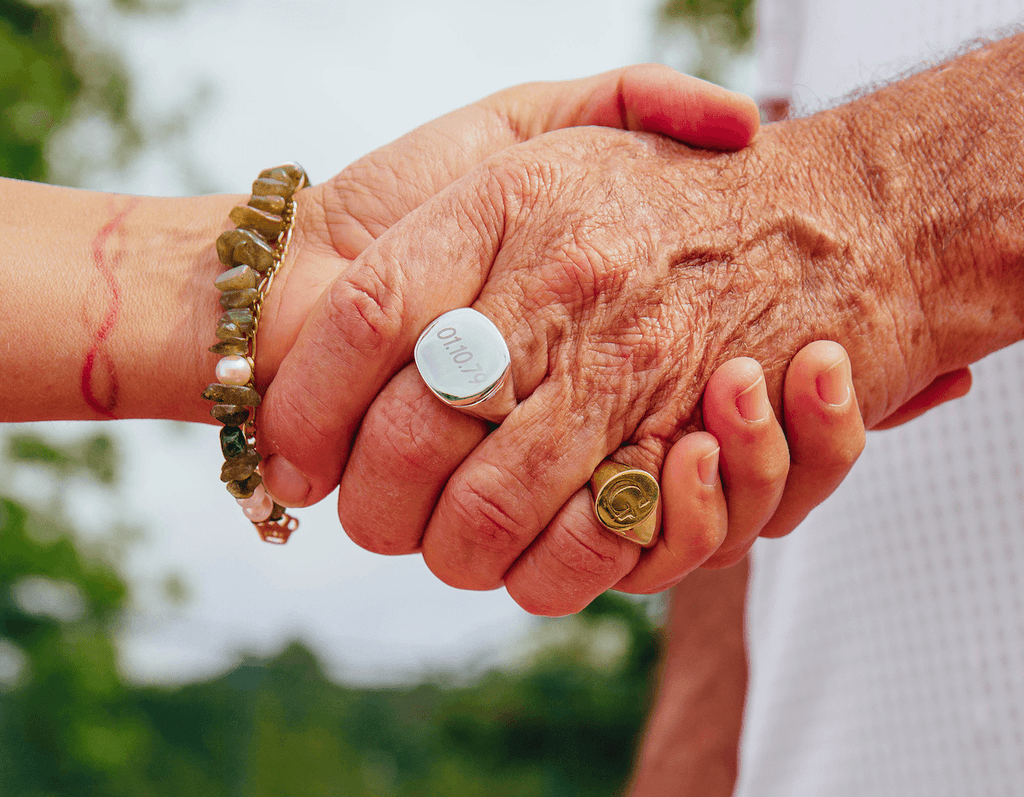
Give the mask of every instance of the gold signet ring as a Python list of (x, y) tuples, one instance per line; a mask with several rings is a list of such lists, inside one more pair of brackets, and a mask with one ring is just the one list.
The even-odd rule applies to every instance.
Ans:
[(428, 388), (443, 402), (466, 413), (499, 424), (517, 405), (511, 370), (511, 359), (508, 347), (500, 331), (485, 315), (471, 308), (460, 308), (441, 315), (421, 333), (414, 350), (414, 359), (418, 370)]
[(596, 517), (603, 527), (616, 534), (645, 547), (654, 546), (658, 520), (657, 513), (660, 491), (657, 480), (648, 472), (605, 460), (594, 472), (590, 484), (594, 499)]

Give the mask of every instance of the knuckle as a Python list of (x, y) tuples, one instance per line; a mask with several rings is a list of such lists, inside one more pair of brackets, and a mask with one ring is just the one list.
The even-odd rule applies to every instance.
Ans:
[[(796, 527), (794, 523), (787, 520), (784, 522), (777, 522), (773, 519), (762, 531), (759, 536), (768, 539), (777, 539), (786, 536), (793, 531)], [(801, 516), (800, 520), (804, 519)]]
[(569, 595), (562, 593), (557, 595), (547, 592), (542, 592), (535, 589), (522, 589), (509, 583), (506, 588), (509, 595), (523, 610), (534, 616), (553, 617), (559, 617), (579, 612), (587, 606), (596, 595)]
[(527, 214), (539, 204), (547, 201), (548, 191), (554, 189), (554, 172), (558, 168), (546, 163), (535, 163), (525, 156), (516, 153), (516, 149), (509, 149), (485, 161), (480, 167), (474, 191), (466, 193), (466, 200), (470, 204), (462, 208), (470, 220), (480, 216), (477, 209), (482, 208), (491, 211), (480, 218), (502, 219), (506, 229), (516, 227), (516, 221)]
[(464, 535), (474, 544), (488, 550), (498, 552), (524, 548), (529, 541), (529, 520), (523, 516), (523, 502), (503, 484), (496, 468), (491, 477), (483, 481), (467, 477), (450, 482), (445, 493), (445, 498)]
[(309, 452), (334, 452), (340, 444), (335, 427), (336, 412), (323, 398), (330, 393), (322, 393), (301, 379), (290, 381), (287, 390), (275, 390), (261, 408), (261, 432), (264, 437), (263, 441), (268, 451), (287, 452), (289, 460), (295, 461), (297, 453), (307, 459)]
[(374, 404), (365, 419), (360, 434), (360, 443), (380, 462), (386, 463), (385, 472), (416, 483), (422, 483), (424, 479), (438, 472), (439, 467), (448, 475), (448, 461), (455, 453), (449, 439), (430, 424), (423, 423), (427, 414), (425, 404), (436, 400), (433, 396), (415, 395), (405, 391), (387, 391)]
[(747, 554), (750, 547), (750, 543), (746, 543), (741, 545), (726, 547), (722, 548), (704, 562), (701, 567), (708, 570), (724, 569), (735, 565), (742, 561)]
[(541, 266), (524, 273), (530, 281), (530, 294), (538, 293), (545, 303), (559, 302), (574, 312), (593, 312), (600, 307), (604, 316), (618, 315), (617, 322), (626, 321), (630, 331), (637, 327), (636, 305), (628, 298), (643, 291), (644, 286), (637, 284), (645, 279), (638, 265), (649, 261), (650, 253), (641, 239), (624, 241), (608, 232), (610, 221), (599, 214), (593, 218), (588, 215), (574, 221), (568, 228), (560, 227), (547, 230), (546, 254)]
[(862, 426), (855, 434), (840, 435), (840, 439), (836, 440), (830, 448), (832, 464), (839, 468), (847, 468), (853, 465), (863, 452), (866, 444), (866, 435)]
[(365, 269), (351, 276), (335, 281), (327, 292), (327, 318), (330, 325), (330, 340), (337, 340), (339, 347), (338, 356), (343, 361), (349, 360), (353, 354), (364, 357), (377, 355), (401, 334), (404, 313), (401, 292), (388, 285), (371, 269)]
[(798, 435), (791, 435), (794, 439), (792, 443), (792, 459), (794, 464), (814, 468), (821, 471), (842, 471), (852, 466), (863, 452), (866, 444), (866, 435), (862, 424), (854, 430), (833, 429), (817, 439), (811, 438), (804, 439)]
[(399, 537), (382, 536), (380, 523), (366, 518), (364, 512), (355, 511), (353, 507), (344, 507), (339, 504), (339, 519), (346, 534), (356, 545), (372, 553), (389, 556), (403, 555), (415, 552), (419, 547), (419, 538), (411, 539)]
[(592, 304), (599, 295), (621, 290), (620, 279), (607, 273), (600, 258), (586, 251), (578, 240), (567, 240), (559, 243), (551, 254), (551, 258), (542, 271), (538, 272), (537, 276), (546, 295), (563, 301), (570, 300), (575, 306), (584, 307)]
[(781, 491), (785, 484), (790, 468), (789, 457), (788, 456), (771, 456), (751, 457), (745, 462), (742, 470), (724, 479), (727, 488), (741, 489), (746, 493), (752, 495), (768, 495)]
[(502, 188), (502, 193), (512, 200), (518, 200), (522, 207), (528, 207), (543, 198), (552, 196), (551, 191), (561, 187), (566, 177), (564, 164), (559, 157), (537, 157), (517, 152), (490, 162), (492, 176), (494, 183)]
[(783, 443), (782, 449), (777, 456), (765, 457), (753, 481), (754, 488), (768, 492), (775, 490), (781, 490), (784, 486), (790, 469), (789, 452)]
[(558, 564), (572, 575), (577, 582), (577, 588), (589, 588), (597, 591), (587, 593), (594, 595), (615, 583), (634, 565), (638, 555), (637, 546), (623, 539), (595, 528), (592, 521), (582, 523), (560, 522), (556, 521), (549, 529), (548, 539), (550, 552)]
[(725, 530), (723, 526), (702, 524), (701, 528), (687, 537), (686, 557), (686, 566), (681, 569), (688, 570), (711, 559), (721, 547), (725, 538)]

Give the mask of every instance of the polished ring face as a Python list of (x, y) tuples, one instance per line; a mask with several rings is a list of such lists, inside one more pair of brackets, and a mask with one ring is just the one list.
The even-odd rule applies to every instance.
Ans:
[(656, 529), (656, 511), (660, 495), (660, 489), (656, 479), (648, 472), (638, 469), (630, 469), (615, 463), (605, 463), (595, 472), (592, 482), (595, 512), (600, 523), (609, 530), (642, 545), (651, 545)]
[[(470, 308), (460, 308), (444, 314), (428, 325), (418, 340), (414, 352), (415, 363), (425, 383), (438, 398), (449, 405), (490, 420), (500, 421), (516, 404), (509, 388), (511, 358), (506, 342), (498, 329), (486, 316)], [(483, 404), (500, 393), (505, 400), (502, 407), (480, 408)]]

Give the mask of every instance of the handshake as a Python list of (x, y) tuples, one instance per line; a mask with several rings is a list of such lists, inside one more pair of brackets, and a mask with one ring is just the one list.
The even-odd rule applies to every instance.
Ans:
[[(864, 446), (864, 428), (899, 424), (969, 389), (968, 364), (1024, 335), (1024, 318), (1005, 297), (1022, 279), (1012, 267), (1015, 237), (974, 203), (985, 164), (959, 158), (936, 194), (937, 144), (971, 125), (950, 125), (946, 113), (973, 114), (965, 87), (981, 67), (978, 52), (837, 108), (760, 130), (751, 100), (662, 67), (642, 65), (574, 82), (518, 86), (450, 114), (357, 161), (329, 181), (296, 191), (288, 248), (261, 303), (254, 380), (262, 398), (255, 437), (265, 489), (283, 506), (308, 506), (339, 486), (339, 518), (357, 544), (381, 554), (419, 553), (445, 583), (469, 590), (505, 588), (528, 611), (549, 615), (578, 611), (605, 589), (648, 593), (669, 588), (696, 568), (738, 563), (758, 536), (784, 536), (839, 484)], [(65, 275), (76, 255), (117, 278), (122, 314), (64, 342), (56, 366), (82, 370), (82, 396), (38, 368), (38, 354), (9, 355), (4, 420), (88, 417), (164, 417), (209, 421), (209, 406), (199, 398), (217, 362), (206, 353), (219, 312), (210, 282), (225, 268), (212, 248), (238, 196), (145, 201), (6, 182), (6, 218), (26, 224), (10, 262), (44, 251), (54, 228), (65, 240), (36, 276), (99, 319), (89, 281), (67, 288)], [(592, 489), (623, 468), (660, 483), (661, 501), (643, 536), (596, 514)], [(39, 282), (23, 285), (14, 275), (5, 298), (7, 332), (33, 340)], [(907, 104), (923, 109), (912, 138), (891, 122)], [(443, 381), (454, 366), (476, 381), (462, 394)], [(500, 354), (491, 371), (484, 352)]]
[[(807, 142), (788, 130), (759, 132), (752, 101), (661, 67), (644, 66), (564, 84), (521, 86), (439, 119), (352, 165), (333, 180), (301, 193), (289, 258), (266, 303), (259, 372), (271, 381), (259, 414), (265, 485), (280, 502), (295, 507), (318, 501), (340, 483), (339, 516), (347, 535), (368, 550), (386, 554), (419, 553), (444, 582), (465, 589), (505, 588), (528, 611), (552, 615), (577, 611), (608, 587), (645, 593), (669, 588), (697, 566), (723, 567), (741, 560), (757, 536), (785, 535), (839, 484), (864, 445), (861, 409), (874, 424), (892, 414), (923, 385), (900, 373), (904, 396), (867, 395), (858, 407), (846, 352), (826, 337), (848, 343), (868, 378), (903, 370), (896, 330), (869, 340), (856, 334), (863, 319), (876, 317), (864, 289), (871, 278), (850, 250), (838, 216), (815, 218), (820, 184), (810, 178)], [(662, 488), (661, 531), (647, 548), (606, 530), (587, 485), (598, 468), (608, 462), (653, 475)], [(444, 381), (466, 370), (463, 388)], [(493, 370), (472, 370), (493, 353)], [(962, 393), (961, 379), (940, 397)]]

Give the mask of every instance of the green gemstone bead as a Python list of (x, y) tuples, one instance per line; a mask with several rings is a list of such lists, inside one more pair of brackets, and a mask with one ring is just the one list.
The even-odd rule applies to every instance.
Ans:
[(229, 218), (238, 226), (256, 231), (268, 241), (275, 240), (280, 235), (284, 228), (284, 220), (281, 216), (261, 211), (246, 205), (234, 207), (229, 214)]
[(217, 249), (220, 260), (227, 266), (246, 265), (255, 270), (262, 273), (272, 266), (274, 262), (274, 255), (272, 247), (258, 234), (252, 230), (242, 229), (234, 229), (222, 233), (217, 240)]
[(254, 325), (254, 317), (252, 311), (247, 308), (241, 308), (239, 309), (232, 309), (225, 312), (220, 319), (221, 324), (227, 322), (237, 325), (245, 335), (251, 333)]
[(289, 182), (277, 180), (272, 178), (259, 178), (253, 183), (252, 192), (253, 196), (277, 196), (287, 201), (293, 196), (295, 190), (295, 186)]
[(258, 291), (253, 288), (245, 288), (247, 289), (225, 291), (221, 294), (220, 301), (221, 306), (226, 309), (233, 309), (247, 307), (251, 307), (258, 298)]
[(242, 427), (249, 419), (249, 408), (241, 405), (227, 404), (215, 404), (210, 413), (213, 418), (227, 426), (235, 426)]
[(283, 198), (276, 196), (261, 196), (253, 195), (248, 202), (249, 206), (261, 211), (271, 214), (282, 216), (285, 214), (286, 202)]
[(234, 338), (222, 340), (207, 349), (213, 353), (223, 356), (228, 355), (244, 355), (248, 353), (248, 345), (247, 340)]
[(247, 448), (243, 454), (235, 458), (228, 460), (223, 464), (220, 479), (224, 482), (244, 480), (254, 473), (261, 460), (261, 456), (253, 448)]
[(244, 432), (238, 426), (223, 426), (220, 431), (220, 442), (223, 454), (226, 459), (233, 459), (241, 456), (247, 450), (247, 443)]
[(239, 242), (236, 246), (233, 254), (235, 261), (249, 266), (258, 272), (263, 273), (273, 266), (275, 260), (274, 251), (266, 241), (258, 235), (247, 230), (242, 230), (241, 232), (249, 233), (249, 237)]
[(220, 291), (238, 290), (250, 288), (255, 288), (257, 285), (257, 273), (246, 265), (240, 265), (228, 270), (224, 272), (215, 279), (215, 287)]
[(227, 483), (227, 490), (234, 498), (247, 498), (252, 496), (255, 490), (263, 481), (261, 476), (257, 473), (254, 473), (244, 480), (232, 481)]
[(221, 340), (240, 339), (245, 338), (245, 333), (236, 324), (229, 322), (221, 321), (218, 326), (215, 332), (216, 336)]
[(233, 229), (224, 232), (217, 238), (216, 245), (218, 256), (222, 263), (226, 266), (232, 267), (238, 264), (234, 258), (234, 253), (235, 247), (245, 238), (245, 231)]
[(309, 183), (308, 177), (304, 169), (296, 163), (287, 163), (279, 166), (266, 169), (259, 174), (259, 178), (268, 178), (290, 183), (298, 189)]
[(259, 406), (261, 400), (257, 391), (248, 386), (225, 385), (218, 383), (212, 383), (202, 392), (202, 397), (208, 400), (223, 404), (232, 404), (253, 407)]

